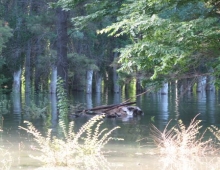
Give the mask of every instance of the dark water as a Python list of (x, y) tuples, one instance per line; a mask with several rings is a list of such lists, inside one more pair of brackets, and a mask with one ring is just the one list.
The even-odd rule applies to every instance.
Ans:
[[(220, 126), (220, 100), (218, 92), (211, 91), (211, 92), (194, 93), (180, 94), (173, 92), (167, 95), (162, 95), (154, 93), (146, 94), (136, 97), (134, 93), (126, 94), (101, 94), (87, 95), (83, 93), (74, 93), (70, 99), (72, 105), (76, 105), (78, 103), (84, 103), (88, 109), (100, 105), (121, 103), (127, 99), (131, 99), (131, 101), (136, 101), (138, 106), (144, 111), (144, 115), (135, 117), (111, 118), (105, 119), (104, 126), (110, 129), (114, 128), (116, 125), (122, 127), (112, 133), (112, 137), (124, 138), (124, 141), (110, 141), (104, 150), (108, 152), (106, 156), (111, 165), (111, 169), (177, 169), (177, 167), (184, 169), (196, 169), (195, 167), (202, 169), (208, 169), (210, 164), (204, 164), (204, 161), (200, 164), (193, 165), (192, 162), (185, 162), (180, 165), (176, 162), (177, 166), (167, 167), (159, 161), (160, 156), (155, 155), (155, 146), (150, 135), (150, 128), (153, 123), (161, 132), (170, 120), (172, 120), (171, 124), (176, 124), (177, 120), (181, 119), (186, 125), (197, 115), (197, 119), (203, 120), (202, 121), (203, 128), (212, 125)], [(56, 100), (55, 96), (44, 94), (44, 95), (32, 97), (31, 98), (24, 95), (16, 101), (16, 97), (6, 96), (1, 96), (0, 109), (2, 115), (1, 126), (4, 131), (0, 133), (1, 137), (1, 145), (11, 153), (13, 160), (11, 169), (34, 169), (39, 167), (42, 164), (30, 158), (29, 156), (33, 151), (30, 146), (32, 144), (31, 135), (29, 135), (24, 131), (18, 128), (18, 126), (25, 126), (24, 120), (29, 120), (42, 132), (46, 132), (48, 128), (52, 128), (56, 132), (57, 123)], [(31, 101), (37, 101), (36, 105), (41, 105), (42, 107), (47, 99), (50, 103), (48, 110), (51, 114), (44, 119), (40, 118), (33, 119), (24, 109), (25, 104), (31, 105)], [(75, 129), (78, 129), (92, 117), (90, 116), (83, 116), (75, 119), (71, 119), (75, 122)], [(209, 162), (214, 158), (203, 158)], [(215, 165), (213, 169), (217, 169), (219, 165)]]

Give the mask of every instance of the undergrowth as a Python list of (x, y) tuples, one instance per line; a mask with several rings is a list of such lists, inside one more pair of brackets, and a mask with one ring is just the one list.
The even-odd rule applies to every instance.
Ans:
[(59, 124), (62, 130), (64, 138), (62, 139), (56, 137), (51, 135), (51, 128), (47, 133), (45, 137), (34, 127), (32, 123), (27, 122), (27, 128), (19, 127), (24, 130), (33, 135), (34, 139), (38, 145), (35, 149), (41, 152), (41, 156), (31, 156), (32, 158), (37, 159), (43, 162), (49, 166), (58, 166), (73, 167), (85, 169), (99, 169), (101, 166), (101, 169), (108, 169), (107, 162), (101, 150), (110, 140), (122, 140), (122, 139), (110, 137), (110, 134), (115, 130), (120, 127), (116, 127), (110, 130), (106, 129), (108, 128), (100, 129), (103, 122), (103, 116), (95, 116), (82, 126), (76, 134), (73, 129), (75, 123), (70, 122), (67, 128), (64, 122), (60, 121)]

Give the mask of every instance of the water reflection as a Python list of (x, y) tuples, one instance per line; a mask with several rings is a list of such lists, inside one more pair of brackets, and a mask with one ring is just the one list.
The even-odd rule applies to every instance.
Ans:
[(86, 94), (86, 101), (87, 109), (89, 109), (93, 108), (92, 95), (93, 94)]
[(95, 105), (98, 106), (102, 105), (101, 96), (102, 96), (100, 92), (98, 93), (96, 93), (95, 96)]
[(121, 94), (119, 93), (114, 93), (113, 96), (113, 104), (117, 104), (121, 103)]
[(13, 107), (13, 120), (15, 124), (16, 126), (17, 124), (17, 126), (21, 124), (22, 120), (21, 115), (21, 109), (22, 111), (21, 106), (21, 94), (19, 93), (13, 93), (12, 97), (13, 105), (12, 103)]
[(56, 94), (52, 93), (51, 95), (50, 93), (51, 108), (51, 127), (54, 133), (56, 130), (56, 129), (58, 121), (57, 105), (57, 98)]
[[(175, 94), (159, 95), (155, 93), (148, 93), (138, 97), (137, 100), (137, 105), (146, 113), (142, 116), (135, 117), (131, 116), (122, 117), (122, 118), (105, 119), (103, 126), (109, 129), (116, 126), (120, 126), (122, 128), (113, 132), (113, 137), (125, 138), (125, 141), (116, 142), (116, 141), (111, 142), (106, 149), (114, 152), (109, 154), (109, 160), (118, 165), (115, 169), (133, 169), (137, 168), (148, 169), (175, 169), (178, 163), (178, 169), (189, 169), (190, 166), (198, 165), (199, 167), (211, 165), (206, 162), (206, 165), (202, 164), (189, 162), (190, 160), (185, 161), (181, 160), (173, 164), (165, 161), (169, 165), (161, 163), (164, 161), (159, 161), (158, 155), (151, 155), (148, 147), (153, 147), (150, 135), (150, 127), (152, 123), (159, 129), (162, 131), (170, 119), (176, 120), (181, 119), (185, 122), (189, 122), (196, 114), (201, 113), (199, 118), (203, 120), (202, 125), (207, 126), (211, 124), (218, 125), (220, 120), (220, 108), (218, 105), (218, 95), (213, 91), (203, 92), (197, 93), (186, 93), (182, 95), (177, 92)], [(96, 105), (111, 104), (117, 104), (122, 102), (122, 96), (118, 93), (110, 94), (106, 95), (101, 93), (91, 94), (78, 93), (73, 95), (71, 103), (85, 103), (86, 101), (87, 108), (91, 108)], [(12, 97), (11, 113), (6, 115), (7, 119), (4, 120), (5, 128), (11, 129), (5, 132), (12, 134), (16, 137), (12, 142), (8, 135), (4, 135), (4, 140), (7, 140), (17, 146), (17, 137), (14, 133), (19, 133), (17, 128), (23, 120), (22, 113), (21, 97), (18, 95)], [(52, 95), (48, 95), (51, 103), (51, 116), (48, 116), (51, 123), (49, 127), (55, 130), (57, 126), (58, 117), (57, 108), (57, 102), (56, 95), (50, 94)], [(75, 127), (76, 131), (92, 116), (86, 116), (75, 119)], [(40, 130), (46, 130), (45, 123), (49, 120), (38, 119), (39, 123), (41, 127)], [(29, 106), (30, 96), (26, 95), (25, 98), (25, 104)], [(32, 161), (26, 156), (25, 161)], [(39, 97), (37, 102), (41, 101), (41, 97)], [(25, 141), (25, 137), (20, 139)], [(15, 148), (12, 152), (17, 152)], [(139, 140), (145, 138), (147, 140)], [(206, 158), (210, 161), (211, 158)]]
[(215, 108), (216, 104), (215, 99), (215, 92), (213, 91), (207, 91), (207, 96), (206, 94), (207, 98), (207, 109), (209, 116), (208, 118), (210, 123), (212, 124), (216, 124), (216, 121), (215, 110), (216, 112)]

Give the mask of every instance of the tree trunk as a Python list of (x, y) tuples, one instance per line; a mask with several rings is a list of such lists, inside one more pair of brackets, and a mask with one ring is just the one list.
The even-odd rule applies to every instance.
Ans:
[[(207, 76), (206, 89), (207, 91), (211, 91), (215, 90), (215, 85), (214, 87), (215, 79), (213, 75), (209, 75)], [(211, 73), (215, 72), (214, 71), (212, 68), (208, 71)]]
[(94, 108), (93, 107), (92, 98), (92, 94), (91, 93), (87, 93), (86, 96), (86, 104), (88, 109)]
[(56, 66), (52, 66), (51, 80), (50, 87), (50, 92), (51, 94), (55, 94), (56, 92), (57, 77), (57, 67)]
[(40, 37), (38, 37), (36, 44), (36, 55), (35, 59), (34, 63), (35, 62), (34, 77), (34, 88), (37, 93), (40, 89), (40, 81), (41, 83), (40, 77), (41, 73), (40, 64), (39, 58), (42, 53), (42, 49), (41, 46), (42, 48)]
[(211, 91), (215, 90), (214, 82), (215, 80), (214, 76), (210, 75), (208, 76), (207, 77), (207, 82), (206, 89), (207, 91)]
[(102, 91), (102, 78), (100, 72), (96, 72), (96, 78), (95, 76), (96, 80), (96, 91), (97, 93), (101, 93)]
[(31, 84), (30, 75), (30, 64), (31, 48), (31, 41), (29, 40), (27, 44), (27, 50), (25, 62), (25, 93), (30, 93)]
[(204, 76), (200, 76), (199, 78), (198, 76), (197, 85), (197, 92), (201, 92), (205, 90), (206, 82), (206, 77)]
[(52, 127), (51, 127), (53, 131), (56, 131), (57, 124), (58, 120), (57, 122), (58, 118), (57, 107), (57, 98), (56, 94), (52, 93), (50, 96), (51, 106), (51, 123)]
[(91, 94), (92, 92), (92, 84), (93, 74), (93, 70), (87, 70), (87, 79), (86, 88), (86, 92), (87, 94)]
[(68, 72), (67, 51), (67, 41), (68, 37), (67, 32), (67, 26), (68, 12), (63, 10), (61, 9), (63, 8), (58, 7), (56, 11), (57, 19), (57, 52), (58, 58), (57, 69), (57, 73), (58, 77), (62, 78), (64, 82), (64, 88), (67, 89), (68, 89)]
[(13, 87), (12, 91), (15, 93), (20, 93), (21, 85), (21, 67), (19, 70), (15, 71), (14, 70), (13, 77)]
[(13, 98), (12, 102), (13, 100), (13, 113), (16, 114), (21, 114), (21, 94), (19, 93), (13, 93), (12, 100)]
[(164, 95), (168, 94), (168, 82), (164, 82), (166, 83), (163, 83), (163, 85), (161, 89), (160, 90), (160, 94)]
[[(117, 67), (115, 66), (113, 66), (113, 80), (114, 90), (113, 88), (114, 92), (115, 93), (119, 93), (120, 91), (120, 86), (118, 82), (119, 77), (118, 79)], [(114, 60), (117, 56), (117, 53), (114, 54)]]
[(140, 78), (136, 78), (136, 92), (142, 92), (143, 91), (143, 87), (141, 85), (141, 79)]

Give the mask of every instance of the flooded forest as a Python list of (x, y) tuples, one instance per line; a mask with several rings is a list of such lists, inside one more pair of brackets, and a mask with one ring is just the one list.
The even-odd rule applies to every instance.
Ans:
[(216, 0), (157, 1), (153, 0), (101, 0), (0, 0), (0, 154), (0, 170), (67, 169), (80, 169), (91, 170), (116, 169), (171, 170), (194, 170), (219, 169), (220, 163), (219, 145), (220, 135), (220, 95), (219, 91), (220, 79), (220, 2)]

